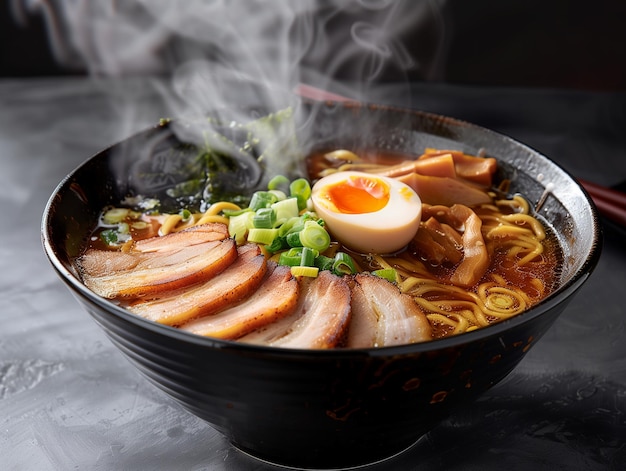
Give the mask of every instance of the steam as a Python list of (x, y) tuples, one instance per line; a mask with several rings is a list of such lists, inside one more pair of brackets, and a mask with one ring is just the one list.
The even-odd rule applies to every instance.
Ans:
[(345, 81), (352, 83), (353, 94), (366, 92), (370, 84), (386, 80), (403, 81), (409, 76), (430, 80), (438, 78), (440, 59), (445, 56), (446, 33), (445, 0), (368, 0), (352, 1), (330, 0), (108, 0), (10, 0), (14, 18), (25, 24), (30, 15), (43, 15), (47, 26), (50, 46), (58, 62), (71, 69), (82, 70), (95, 77), (116, 77), (138, 75), (162, 76), (170, 79), (177, 98), (196, 111), (228, 104), (241, 96), (240, 89), (257, 92), (260, 86), (265, 87), (263, 99), (270, 108), (276, 98), (291, 91), (300, 82), (331, 89)]

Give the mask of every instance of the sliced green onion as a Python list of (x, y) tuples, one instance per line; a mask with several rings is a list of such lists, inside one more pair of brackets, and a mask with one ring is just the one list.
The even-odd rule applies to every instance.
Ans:
[(118, 234), (129, 234), (130, 232), (130, 228), (129, 224), (125, 222), (122, 222), (118, 224), (118, 226), (117, 230)]
[(338, 252), (335, 257), (333, 265), (332, 270), (335, 274), (340, 276), (343, 275), (352, 274), (356, 273), (356, 270), (353, 259), (347, 254), (344, 252)]
[(286, 193), (280, 190), (269, 190), (268, 192), (275, 196), (278, 203), (279, 202), (284, 200), (288, 198), (287, 197)]
[(265, 191), (258, 191), (253, 194), (249, 206), (253, 211), (263, 208), (267, 208), (277, 201), (276, 196), (269, 192)]
[(257, 210), (253, 217), (253, 224), (255, 228), (273, 228), (276, 222), (276, 214), (273, 209), (268, 207), (269, 208), (261, 208)]
[(148, 227), (148, 223), (145, 221), (135, 221), (137, 222), (133, 222), (130, 227), (135, 230), (142, 230), (147, 228)]
[(253, 222), (254, 213), (249, 211), (250, 212), (245, 212), (237, 216), (231, 217), (230, 216), (228, 229), (231, 237), (234, 237), (237, 244), (241, 244), (245, 241), (247, 233), (250, 228), (254, 227)]
[(289, 187), (290, 193), (293, 196), (301, 195), (305, 199), (309, 199), (311, 192), (311, 188), (308, 180), (303, 178), (299, 178), (291, 182)]
[(188, 209), (184, 209), (179, 212), (182, 219), (182, 221), (187, 221), (191, 218), (192, 214)]
[(238, 216), (246, 212), (253, 212), (252, 208), (247, 207), (249, 208), (244, 208), (239, 210), (229, 209), (223, 209), (222, 212), (226, 217), (231, 217)]
[(372, 274), (387, 280), (394, 283), (397, 281), (397, 273), (395, 269), (391, 268), (387, 268), (385, 269), (381, 269), (373, 271)]
[(293, 181), (290, 185), (290, 195), (297, 198), (298, 202), (298, 206), (300, 210), (306, 209), (307, 205), (307, 201), (311, 194), (311, 188), (309, 183), (305, 178), (301, 178)]
[(293, 276), (298, 276), (317, 277), (319, 272), (319, 268), (311, 266), (291, 266), (291, 272)]
[(100, 237), (102, 241), (108, 245), (115, 245), (118, 241), (118, 236), (117, 231), (116, 231), (112, 229), (106, 229), (100, 233)]
[(113, 208), (106, 211), (103, 215), (102, 220), (104, 224), (111, 225), (116, 224), (120, 222), (128, 216), (130, 210), (126, 208)]
[(288, 223), (287, 229), (284, 231), (282, 231), (283, 235), (287, 235), (293, 233), (297, 233), (301, 231), (304, 227), (304, 221), (303, 217), (299, 217), (295, 218), (292, 218), (292, 220), (289, 220)]
[(315, 266), (315, 260), (319, 253), (317, 250), (307, 247), (303, 247), (302, 249), (300, 265), (305, 266)]
[(291, 232), (291, 233), (286, 234), (285, 239), (287, 243), (290, 247), (302, 247), (303, 245), (301, 241), (300, 236), (301, 232)]
[(319, 255), (315, 260), (315, 266), (317, 266), (320, 270), (321, 271), (327, 270), (331, 270), (336, 259), (322, 255)]
[(292, 266), (299, 266), (301, 262), (302, 256), (302, 249), (294, 248), (280, 254), (279, 261), (278, 263), (281, 265)]
[(288, 199), (281, 200), (271, 205), (271, 207), (276, 213), (276, 219), (278, 223), (282, 224), (289, 220), (293, 218), (298, 218), (299, 209), (298, 208), (298, 202), (296, 198), (286, 198)]
[(303, 223), (301, 217), (297, 216), (298, 217), (293, 217), (289, 219), (280, 226), (279, 230), (281, 236), (285, 236), (291, 232), (296, 232), (300, 231), (303, 227)]
[(268, 183), (268, 190), (279, 190), (286, 191), (289, 187), (289, 182), (288, 178), (282, 175), (277, 175), (271, 179)]
[[(274, 253), (285, 249), (289, 248), (289, 246), (286, 241), (284, 237), (278, 236), (274, 238), (274, 239), (270, 244), (265, 247), (267, 251)], [(277, 231), (278, 233), (278, 229), (276, 229)]]
[(306, 221), (303, 229), (299, 234), (299, 238), (302, 245), (303, 246), (312, 248), (322, 252), (330, 246), (331, 241), (330, 236), (326, 230), (316, 222), (312, 221)]
[(248, 234), (247, 241), (261, 244), (266, 245), (272, 244), (278, 235), (278, 230), (270, 228), (250, 228)]

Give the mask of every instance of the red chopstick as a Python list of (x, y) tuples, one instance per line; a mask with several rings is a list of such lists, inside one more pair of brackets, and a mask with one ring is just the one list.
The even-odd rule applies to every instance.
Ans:
[(589, 194), (593, 200), (599, 212), (607, 218), (621, 226), (626, 227), (626, 194), (582, 179), (577, 179)]
[(332, 92), (330, 92), (307, 84), (301, 83), (295, 87), (293, 91), (295, 95), (305, 98), (320, 101), (330, 101), (345, 102), (356, 101), (352, 99)]

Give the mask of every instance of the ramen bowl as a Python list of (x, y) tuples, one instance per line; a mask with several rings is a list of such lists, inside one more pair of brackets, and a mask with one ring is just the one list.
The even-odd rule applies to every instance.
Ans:
[(133, 136), (93, 156), (66, 177), (55, 190), (46, 207), (42, 224), (43, 247), (53, 267), (78, 301), (137, 370), (186, 409), (223, 434), (235, 447), (257, 458), (277, 464), (303, 468), (346, 468), (377, 462), (404, 451), (445, 418), (476, 400), (480, 395), (507, 376), (557, 319), (596, 267), (602, 246), (598, 214), (586, 193), (568, 173), (540, 153), (505, 136), (465, 122), (427, 113), (368, 104), (326, 102), (298, 104), (294, 130), (304, 154), (316, 148), (365, 148), (416, 154), (426, 147), (456, 149), (475, 154), (482, 152), (499, 160), (497, 180), (510, 179), (510, 192), (524, 194), (557, 236), (564, 255), (557, 289), (548, 297), (522, 314), (485, 328), (442, 339), (402, 346), (362, 349), (304, 350), (249, 345), (199, 336), (141, 318), (86, 289), (72, 264), (95, 226), (102, 207), (118, 202), (130, 192), (160, 191), (172, 182), (162, 178), (145, 182), (146, 168), (166, 168), (183, 138), (172, 123), (164, 123)]

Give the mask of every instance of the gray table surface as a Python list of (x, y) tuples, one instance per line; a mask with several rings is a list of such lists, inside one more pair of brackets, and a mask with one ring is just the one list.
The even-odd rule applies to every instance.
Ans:
[[(0, 470), (123, 470), (150, 469), (271, 470), (275, 467), (255, 461), (235, 449), (211, 427), (191, 415), (145, 380), (119, 353), (61, 283), (46, 259), (40, 243), (40, 222), (45, 203), (59, 181), (78, 164), (101, 149), (172, 114), (161, 81), (145, 79), (103, 80), (64, 78), (0, 82), (0, 202), (5, 215), (0, 220)], [(484, 469), (583, 470), (626, 469), (626, 357), (625, 314), (626, 261), (625, 232), (608, 224), (605, 229), (605, 247), (597, 270), (557, 322), (510, 376), (487, 393), (472, 407), (448, 419), (400, 457), (367, 469), (465, 470)], [(427, 84), (383, 86), (369, 93), (369, 100), (423, 109), (472, 121), (512, 136), (545, 153), (574, 174), (605, 185), (618, 185), (626, 179), (626, 97), (622, 94), (500, 88), (496, 89)]]

